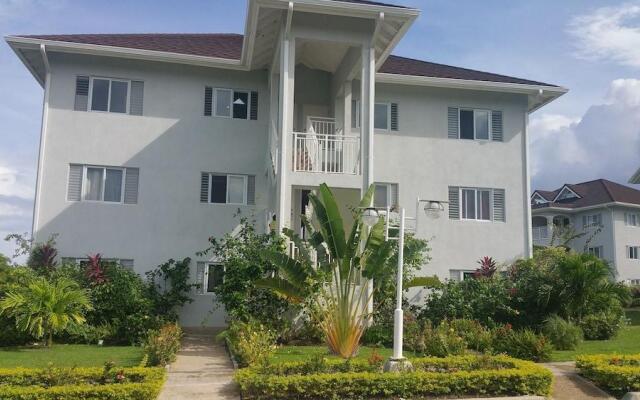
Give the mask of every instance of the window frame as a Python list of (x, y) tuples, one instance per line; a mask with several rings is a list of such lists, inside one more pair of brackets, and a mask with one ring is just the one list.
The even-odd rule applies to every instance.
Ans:
[[(117, 167), (93, 165), (83, 164), (81, 195), (81, 201), (86, 202), (93, 203), (116, 204), (124, 204), (126, 173), (126, 167)], [(106, 170), (118, 170), (122, 172), (120, 197), (120, 201), (104, 201), (106, 181)], [(87, 171), (89, 168), (96, 169), (102, 169), (101, 196), (101, 200), (92, 200), (86, 199), (88, 185), (87, 184)]]
[[(624, 216), (625, 222), (625, 226), (634, 227), (640, 227), (640, 215), (639, 213), (629, 212), (625, 212)], [(633, 219), (633, 223), (631, 223), (632, 218)]]
[[(589, 214), (585, 216), (586, 218), (583, 228), (587, 228), (598, 227), (602, 226), (602, 214), (600, 213), (597, 213), (593, 214)], [(598, 222), (593, 222), (597, 218)]]
[[(374, 113), (374, 131), (383, 132), (391, 132), (391, 104), (396, 102), (390, 101), (375, 101), (373, 113)], [(352, 129), (361, 129), (361, 103), (360, 99), (356, 99), (352, 100), (352, 119), (349, 123)], [(375, 128), (375, 109), (376, 105), (385, 105), (387, 109), (387, 128)], [(355, 126), (352, 125), (355, 120)], [(354, 114), (356, 119), (353, 119)], [(355, 104), (355, 111), (354, 108), (354, 102)]]
[[(480, 108), (464, 107), (460, 107), (458, 110), (458, 139), (463, 140), (483, 141), (484, 142), (491, 141), (492, 131), (492, 110)], [(461, 123), (461, 111), (473, 111), (473, 139), (466, 139), (461, 137), (462, 130)], [(486, 139), (477, 137), (476, 116), (476, 112), (488, 112), (488, 117), (487, 128), (488, 134)]]
[[(466, 221), (489, 222), (494, 222), (494, 202), (493, 195), (494, 189), (490, 188), (478, 187), (459, 187), (459, 203), (460, 220)], [(479, 215), (478, 210), (479, 210), (478, 193), (486, 191), (489, 193), (489, 219), (479, 219), (478, 216)], [(475, 218), (466, 218), (463, 216), (467, 213), (464, 212), (465, 208), (465, 202), (463, 192), (466, 190), (470, 190), (474, 192), (474, 196)]]
[(640, 260), (640, 246), (627, 246), (627, 259), (634, 260)]
[[(108, 113), (112, 114), (129, 115), (130, 113), (131, 79), (115, 78), (111, 77), (95, 76), (89, 76), (90, 83), (89, 81), (88, 104), (87, 109), (89, 112)], [(127, 92), (125, 108), (125, 112), (117, 112), (111, 111), (111, 95), (112, 81), (121, 82), (127, 83)], [(107, 106), (107, 111), (93, 109), (93, 98), (94, 80), (107, 80), (109, 83), (108, 87)]]
[(205, 262), (205, 266), (203, 275), (202, 290), (203, 295), (215, 295), (215, 292), (209, 290), (209, 271), (211, 267), (222, 267), (223, 272), (222, 277), (222, 283), (224, 283), (226, 271), (226, 266), (219, 262)]
[[(207, 202), (208, 204), (223, 205), (227, 205), (244, 206), (248, 205), (248, 187), (249, 175), (245, 174), (221, 173), (208, 173), (208, 187), (209, 185)], [(226, 179), (226, 186), (225, 201), (224, 203), (212, 202), (211, 200), (213, 188), (212, 179), (213, 176), (224, 176)], [(233, 203), (229, 202), (229, 184), (230, 178), (235, 178), (239, 177), (243, 178), (243, 203)]]
[(588, 247), (587, 249), (587, 253), (595, 256), (600, 259), (604, 259), (604, 247), (601, 245), (597, 246)]
[[(212, 88), (212, 108), (211, 117), (228, 119), (235, 120), (246, 121), (251, 120), (251, 109), (252, 93), (256, 90), (243, 89), (223, 88), (225, 87), (207, 86)], [(242, 93), (247, 94), (247, 118), (235, 118), (233, 115), (234, 100), (233, 99), (236, 93)], [(217, 95), (218, 91), (223, 91), (230, 92), (230, 102), (229, 115), (218, 115), (217, 112), (218, 97)]]

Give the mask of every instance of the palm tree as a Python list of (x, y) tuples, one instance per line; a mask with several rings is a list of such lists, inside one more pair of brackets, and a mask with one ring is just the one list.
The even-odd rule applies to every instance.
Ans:
[(14, 318), (16, 322), (16, 327), (22, 331), (28, 332), (37, 339), (47, 337), (47, 346), (52, 346), (53, 334), (63, 332), (72, 324), (81, 324), (85, 322), (84, 312), (92, 308), (87, 292), (79, 287), (75, 282), (67, 278), (60, 278), (52, 282), (43, 277), (33, 279), (26, 287), (7, 292), (0, 302), (0, 315), (4, 314)]
[[(345, 233), (344, 223), (334, 196), (327, 184), (321, 184), (317, 194), (309, 195), (314, 214), (313, 222), (304, 219), (309, 239), (303, 240), (288, 228), (284, 232), (299, 250), (294, 259), (283, 253), (269, 252), (266, 256), (278, 269), (278, 276), (264, 278), (258, 282), (259, 286), (272, 289), (280, 295), (295, 303), (309, 302), (311, 313), (323, 330), (327, 344), (332, 353), (347, 359), (355, 355), (369, 318), (367, 308), (377, 287), (378, 278), (385, 275), (385, 268), (390, 268), (388, 260), (392, 252), (392, 244), (384, 238), (385, 223), (382, 216), (371, 229), (362, 224), (361, 215), (364, 209), (371, 206), (374, 188), (372, 184), (354, 212), (354, 222), (348, 237)], [(373, 282), (373, 291), (368, 289), (368, 282)]]

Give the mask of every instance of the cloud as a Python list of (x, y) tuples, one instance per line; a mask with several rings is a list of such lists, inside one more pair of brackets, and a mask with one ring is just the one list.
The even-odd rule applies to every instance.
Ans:
[(21, 173), (14, 169), (6, 166), (0, 165), (0, 195), (10, 197), (15, 197), (29, 200), (33, 199), (34, 193), (34, 188), (25, 182), (24, 181), (28, 179), (25, 173)]
[(625, 66), (640, 67), (640, 2), (633, 2), (616, 6), (599, 8), (588, 14), (577, 16), (570, 21), (567, 32), (576, 39), (575, 45), (577, 50), (576, 55), (581, 58), (592, 60), (602, 60), (611, 61)]
[(604, 177), (624, 184), (640, 165), (640, 79), (618, 79), (611, 82), (606, 100), (601, 104), (591, 106), (582, 117), (578, 118), (562, 115), (545, 114), (532, 118), (529, 128), (531, 135), (531, 165), (533, 185), (534, 189), (554, 189), (565, 183), (575, 183)]
[(28, 210), (21, 207), (6, 203), (0, 202), (0, 218), (23, 217), (28, 215)]

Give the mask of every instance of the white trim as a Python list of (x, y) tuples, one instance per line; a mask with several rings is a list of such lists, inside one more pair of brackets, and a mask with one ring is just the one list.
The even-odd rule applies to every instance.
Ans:
[(36, 188), (34, 200), (31, 237), (34, 238), (38, 228), (42, 187), (42, 178), (45, 155), (46, 138), (48, 118), (49, 108), (49, 99), (51, 82), (51, 76), (50, 67), (48, 62), (47, 51), (45, 45), (40, 45), (40, 51), (44, 61), (46, 72), (45, 79), (43, 100), (40, 138), (36, 181)]
[(555, 211), (560, 211), (568, 213), (576, 213), (588, 210), (604, 208), (611, 206), (620, 206), (640, 209), (640, 204), (627, 203), (623, 202), (609, 202), (590, 206), (575, 208), (569, 208), (553, 206), (554, 207), (542, 207), (532, 209), (533, 213), (543, 213), (548, 210)]
[[(467, 187), (459, 187), (459, 193), (460, 221), (494, 222), (494, 209), (493, 194), (494, 190), (493, 188)], [(473, 197), (474, 197), (475, 218), (464, 218), (464, 200), (463, 191), (465, 190), (473, 191), (474, 193)], [(480, 209), (480, 205), (478, 201), (478, 192), (483, 192), (485, 191), (489, 192), (489, 219), (478, 219), (478, 210)]]
[[(492, 137), (492, 110), (485, 109), (481, 108), (465, 107), (458, 107), (458, 139), (465, 140), (472, 140), (477, 141), (488, 142), (492, 140), (491, 135)], [(461, 137), (461, 111), (471, 111), (473, 115), (473, 139), (465, 138)], [(477, 138), (476, 115), (477, 112), (487, 112), (487, 138)]]
[[(640, 246), (636, 246), (628, 245), (626, 247), (626, 258), (630, 260), (640, 260)], [(633, 258), (632, 255), (636, 255)], [(631, 253), (636, 253), (634, 254)]]
[[(530, 196), (530, 200), (536, 204), (542, 204), (549, 203), (549, 200), (548, 200), (541, 195), (538, 191), (534, 191), (532, 195)], [(543, 201), (539, 202), (541, 203), (535, 203), (535, 201), (536, 197)]]
[[(209, 183), (207, 203), (217, 205), (226, 205), (245, 206), (249, 205), (248, 202), (248, 180), (249, 174), (225, 173), (207, 172), (203, 172), (208, 174)], [(244, 182), (243, 195), (243, 203), (229, 203), (229, 184), (230, 178), (235, 178), (243, 178)], [(211, 201), (213, 189), (212, 180), (212, 176), (222, 176), (226, 177), (226, 185), (225, 202), (221, 203)]]
[[(91, 203), (120, 204), (124, 204), (124, 197), (126, 174), (126, 167), (100, 166), (98, 165), (82, 164), (83, 169), (81, 183), (81, 201)], [(106, 170), (118, 170), (122, 172), (121, 179), (121, 186), (120, 201), (108, 201), (104, 200), (106, 183)], [(90, 200), (86, 199), (87, 191), (88, 187), (87, 182), (87, 168), (98, 169), (102, 169), (101, 194), (101, 199), (97, 200)]]
[[(247, 89), (241, 89), (227, 88), (211, 86), (204, 86), (212, 89), (212, 110), (211, 117), (231, 119), (244, 120), (251, 120), (251, 112), (252, 96), (252, 92), (257, 92), (257, 90)], [(247, 118), (234, 118), (233, 115), (234, 108), (233, 99), (236, 93), (243, 93), (247, 94)], [(231, 93), (230, 97), (229, 110), (229, 115), (217, 115), (218, 92), (227, 92), (227, 91)]]
[[(88, 100), (87, 111), (91, 112), (108, 113), (116, 114), (129, 115), (130, 113), (131, 79), (115, 78), (99, 76), (90, 76), (89, 78), (90, 82), (89, 83)], [(118, 82), (127, 83), (127, 91), (125, 108), (125, 112), (121, 112), (111, 111), (111, 100), (112, 82)], [(94, 81), (95, 79), (100, 80), (105, 80), (109, 82), (108, 89), (107, 106), (107, 110), (93, 110), (93, 93)]]
[(567, 185), (564, 185), (560, 191), (552, 201), (552, 202), (556, 202), (561, 196), (565, 190), (570, 192), (577, 198), (583, 198), (574, 191)]

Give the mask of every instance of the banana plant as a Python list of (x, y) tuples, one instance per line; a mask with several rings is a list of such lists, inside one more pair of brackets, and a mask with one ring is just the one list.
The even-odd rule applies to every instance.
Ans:
[(272, 290), (290, 301), (297, 303), (310, 302), (309, 310), (314, 310), (312, 316), (320, 325), (324, 333), (326, 342), (331, 352), (344, 358), (351, 358), (357, 353), (360, 340), (367, 326), (370, 316), (366, 310), (377, 287), (376, 282), (386, 273), (385, 268), (390, 268), (388, 260), (392, 253), (393, 244), (385, 240), (385, 220), (381, 217), (371, 229), (362, 222), (362, 211), (372, 205), (374, 186), (370, 186), (354, 212), (354, 222), (348, 235), (345, 231), (344, 222), (334, 195), (326, 184), (321, 184), (317, 193), (309, 196), (313, 211), (313, 219), (302, 218), (309, 236), (307, 240), (302, 239), (292, 231), (287, 229), (283, 232), (295, 245), (299, 251), (294, 257), (281, 253), (272, 252), (265, 255), (278, 269), (278, 275), (260, 280), (257, 285)]

